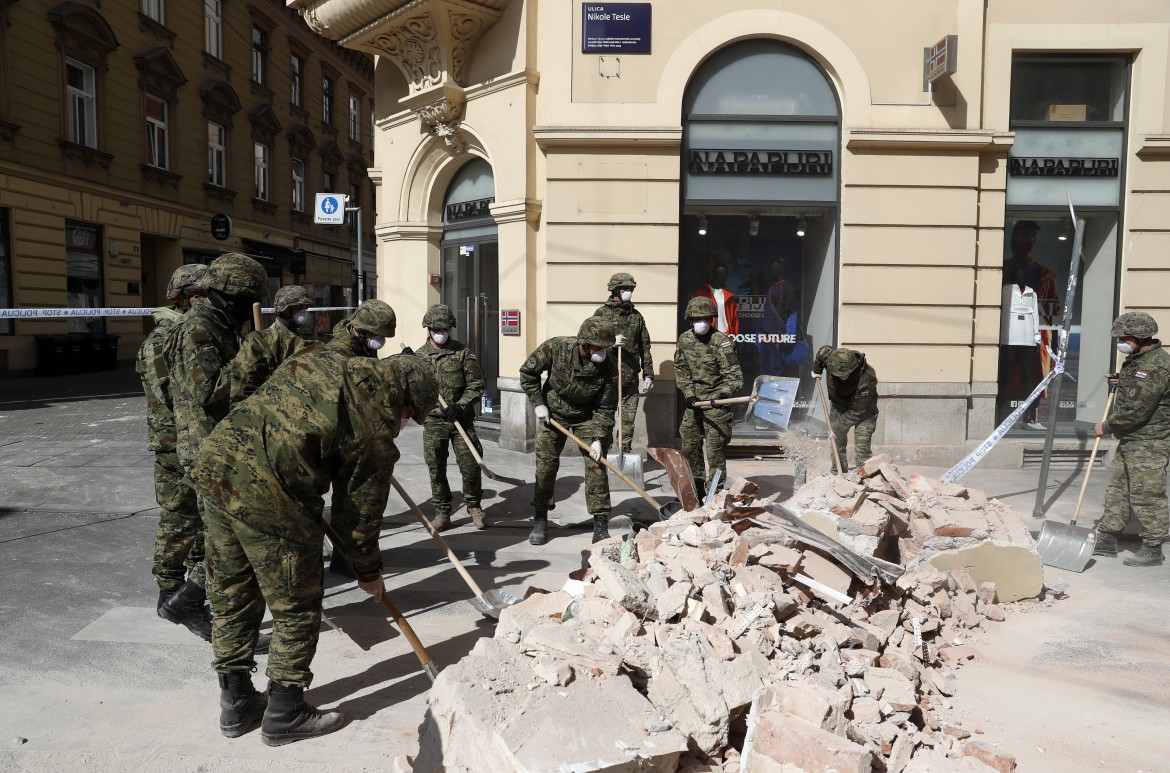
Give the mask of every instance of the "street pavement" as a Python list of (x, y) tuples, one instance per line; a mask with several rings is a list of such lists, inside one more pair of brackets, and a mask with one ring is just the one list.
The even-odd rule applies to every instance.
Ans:
[[(326, 615), (308, 700), (325, 707), (340, 707), (352, 721), (333, 736), (270, 750), (255, 732), (231, 741), (218, 734), (218, 693), (208, 644), (156, 616), (150, 561), (157, 518), (141, 388), (131, 368), (55, 379), (31, 378), (0, 382), (0, 770), (260, 771), (278, 762), (300, 769), (317, 763), (339, 771), (387, 770), (395, 756), (415, 753), (429, 683), (411, 650), (379, 606), (344, 578), (326, 574)], [(1020, 770), (1166, 770), (1170, 743), (1162, 729), (1170, 722), (1170, 669), (1162, 652), (1170, 603), (1168, 567), (1131, 569), (1112, 559), (1094, 562), (1084, 574), (1047, 569), (1048, 584), (1069, 583), (1067, 596), (1035, 606), (982, 634), (986, 661), (961, 673), (954, 707), (1020, 758)], [(485, 479), (484, 504), (492, 528), (479, 533), (457, 509), (454, 529), (444, 535), (480, 585), (521, 595), (528, 587), (559, 588), (590, 538), (579, 459), (564, 457), (550, 542), (541, 548), (527, 544), (532, 486), (510, 488)], [(390, 496), (381, 541), (388, 588), (440, 668), (459, 660), (493, 627), (466, 602), (469, 591), (395, 493)], [(1035, 534), (1041, 522), (1031, 517), (1038, 470), (975, 469), (963, 480), (1014, 506)], [(421, 452), (422, 429), (412, 424), (398, 438), (403, 453), (394, 475), (429, 516), (429, 478)], [(753, 478), (767, 494), (792, 491), (792, 464), (768, 453), (729, 460), (729, 476)], [(1054, 468), (1044, 498), (1047, 517), (1067, 523), (1074, 509), (1083, 468)], [(486, 464), (503, 475), (534, 480), (533, 457), (486, 444)], [(1097, 464), (1082, 508), (1081, 525), (1091, 526), (1101, 511), (1106, 472)], [(633, 492), (614, 492), (614, 514), (649, 522), (656, 514)], [(670, 498), (663, 470), (647, 461), (648, 492), (663, 501)], [(903, 466), (937, 478), (943, 469)], [(457, 491), (459, 476), (453, 462), (448, 474)], [(254, 681), (263, 689), (263, 656)], [(830, 450), (822, 444), (823, 470)]]

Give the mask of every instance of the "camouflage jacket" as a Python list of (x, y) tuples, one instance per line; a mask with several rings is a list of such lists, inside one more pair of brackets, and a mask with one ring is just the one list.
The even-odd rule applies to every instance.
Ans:
[[(861, 359), (861, 366), (845, 380), (828, 373), (825, 379), (829, 400), (834, 410), (850, 419), (861, 420), (878, 415), (878, 381), (875, 370), (865, 362), (864, 354), (857, 352)], [(814, 373), (823, 373), (826, 369), (826, 357), (835, 350), (830, 346), (822, 346), (817, 353), (812, 368)]]
[(166, 331), (182, 317), (183, 312), (174, 306), (157, 307), (152, 313), (156, 326), (145, 338), (137, 354), (135, 368), (142, 382), (147, 401), (147, 425), (148, 447), (155, 452), (173, 452), (176, 446), (174, 413), (169, 393), (168, 373), (159, 353)]
[(743, 373), (738, 361), (733, 340), (715, 329), (702, 338), (689, 329), (680, 335), (674, 357), (677, 386), (685, 398), (694, 397), (699, 400), (715, 399), (721, 396), (731, 396), (743, 387)]
[[(477, 356), (465, 344), (450, 338), (444, 347), (438, 347), (428, 338), (427, 342), (415, 350), (415, 354), (425, 359), (432, 366), (439, 389), (439, 393), (448, 404), (460, 404), (465, 410), (465, 422), (473, 417), (473, 407), (479, 400), (484, 389), (485, 383)], [(429, 413), (429, 418), (442, 418), (441, 406)]]
[[(579, 434), (586, 441), (609, 436), (613, 430), (617, 405), (617, 385), (616, 362), (611, 352), (604, 363), (597, 364), (579, 354), (577, 340), (572, 336), (551, 338), (540, 345), (520, 367), (520, 383), (534, 406), (546, 405), (553, 418), (566, 425), (586, 425)], [(541, 379), (543, 373), (549, 374), (542, 387)]]
[(1120, 377), (1111, 414), (1103, 424), (1104, 431), (1126, 441), (1170, 441), (1170, 356), (1156, 338), (1154, 347), (1145, 351), (1128, 355), (1120, 367)]
[(644, 318), (632, 303), (625, 303), (612, 297), (594, 312), (594, 316), (610, 321), (614, 326), (616, 332), (627, 337), (622, 352), (623, 390), (628, 386), (637, 384), (640, 373), (653, 378), (654, 372), (650, 338)]
[(231, 404), (239, 402), (252, 394), (267, 380), (281, 363), (308, 344), (303, 337), (289, 328), (286, 322), (278, 317), (272, 325), (265, 329), (252, 332), (244, 339), (236, 356), (231, 362)]
[(400, 412), (407, 390), (385, 360), (352, 357), (324, 348), (289, 359), (250, 399), (239, 404), (212, 432), (199, 455), (192, 474), (198, 493), (235, 518), (262, 533), (302, 545), (320, 547), (323, 538), (322, 517), (325, 495), (332, 485), (331, 524), (344, 543), (341, 547), (364, 582), (380, 576), (382, 564), (378, 541), (394, 466), (401, 455), (394, 442), (400, 428)]
[(227, 366), (238, 351), (239, 341), (235, 330), (225, 314), (207, 303), (197, 303), (175, 324), (167, 331), (160, 352), (162, 363), (169, 375), (169, 390), (175, 418), (176, 448), (180, 463), (189, 471), (202, 444), (212, 429), (227, 413), (230, 406), (230, 374)]

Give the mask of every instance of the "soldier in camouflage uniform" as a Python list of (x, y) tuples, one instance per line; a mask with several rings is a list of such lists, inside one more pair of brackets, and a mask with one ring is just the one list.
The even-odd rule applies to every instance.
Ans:
[(1155, 336), (1159, 329), (1154, 319), (1144, 312), (1130, 312), (1117, 317), (1110, 333), (1118, 339), (1117, 349), (1126, 356), (1119, 373), (1107, 377), (1117, 390), (1114, 407), (1107, 420), (1095, 426), (1095, 436), (1114, 435), (1119, 439), (1112, 463), (1112, 475), (1105, 494), (1104, 515), (1097, 527), (1095, 555), (1116, 556), (1118, 548), (1117, 535), (1126, 527), (1132, 510), (1141, 524), (1142, 547), (1123, 562), (1130, 566), (1158, 566), (1164, 562), (1162, 544), (1168, 532), (1167, 466), (1170, 461), (1170, 357)]
[[(166, 333), (180, 318), (196, 297), (202, 296), (204, 289), (199, 285), (207, 266), (189, 263), (175, 270), (166, 289), (166, 297), (173, 304), (154, 309), (155, 328), (145, 337), (136, 357), (136, 370), (142, 381), (147, 400), (148, 445), (155, 454), (154, 472), (156, 500), (161, 508), (153, 557), (153, 573), (159, 588), (158, 608), (182, 586), (189, 573), (196, 584), (203, 585), (203, 564), (204, 548), (195, 492), (184, 478), (184, 471), (177, 458), (174, 415), (169, 394), (169, 377), (157, 354)], [(209, 625), (204, 638), (211, 638)]]
[(645, 320), (642, 315), (634, 306), (631, 299), (636, 283), (632, 275), (624, 272), (617, 272), (608, 281), (609, 299), (594, 312), (594, 316), (611, 321), (617, 334), (618, 344), (622, 349), (622, 431), (621, 446), (623, 454), (631, 452), (634, 427), (640, 392), (647, 392), (652, 388), (654, 372), (650, 338)]
[[(396, 313), (386, 302), (376, 299), (368, 299), (361, 304), (355, 312), (335, 325), (332, 332), (332, 339), (323, 347), (346, 353), (350, 356), (377, 357), (377, 351), (384, 347), (386, 338), (394, 337), (396, 329)], [(314, 348), (322, 346), (317, 343)]]
[(414, 353), (429, 360), (434, 371), (440, 393), (447, 404), (446, 408), (438, 406), (427, 416), (424, 426), (424, 456), (430, 472), (432, 499), (435, 515), (432, 525), (438, 532), (450, 528), (452, 495), (447, 476), (448, 445), (453, 444), (463, 483), (463, 496), (472, 522), (477, 529), (486, 529), (487, 523), (481, 506), (482, 488), (481, 470), (455, 426), (458, 421), (482, 458), (482, 446), (475, 432), (474, 407), (484, 388), (484, 378), (476, 355), (464, 344), (450, 337), (450, 331), (457, 325), (450, 308), (442, 304), (431, 305), (423, 319), (423, 326), (428, 329), (428, 340)]
[[(259, 263), (242, 254), (230, 253), (216, 258), (208, 267), (202, 281), (207, 293), (207, 302), (198, 303), (167, 331), (156, 359), (162, 359), (157, 367), (169, 373), (169, 389), (175, 420), (177, 457), (184, 471), (189, 475), (201, 445), (213, 428), (229, 412), (230, 378), (227, 366), (238, 351), (240, 330), (252, 317), (252, 304), (266, 297), (267, 275)], [(198, 634), (210, 636), (210, 619), (205, 606), (205, 587), (198, 582), (189, 579), (157, 609), (160, 616), (176, 624), (182, 624)]]
[[(304, 701), (303, 692), (312, 681), (311, 663), (317, 646), (323, 603), (322, 520), (325, 493), (332, 487), (332, 524), (354, 566), (361, 588), (379, 600), (384, 589), (379, 538), (394, 466), (400, 455), (394, 441), (405, 418), (420, 420), (435, 406), (437, 390), (428, 366), (417, 357), (399, 355), (384, 359), (353, 357), (325, 348), (294, 356), (250, 398), (237, 406), (210, 434), (191, 473), (204, 506), (212, 606), (216, 623), (212, 642), (220, 689), (220, 732), (231, 738), (247, 732), (262, 717), (261, 738), (272, 747), (333, 732), (345, 722), (341, 711), (321, 711)], [(273, 634), (266, 671), (270, 680), (267, 705), (252, 685), (253, 652), (266, 604), (273, 614)]]
[(272, 374), (281, 363), (306, 345), (306, 334), (313, 334), (308, 308), (314, 302), (307, 290), (299, 285), (281, 287), (275, 294), (274, 305), (277, 319), (267, 329), (253, 331), (245, 338), (238, 353), (231, 363), (231, 403), (235, 404), (254, 393)]
[[(732, 435), (733, 412), (725, 407), (700, 408), (695, 403), (715, 399), (727, 399), (743, 386), (743, 376), (731, 337), (713, 328), (713, 320), (717, 312), (713, 301), (706, 297), (690, 298), (684, 313), (690, 328), (679, 336), (674, 359), (677, 387), (682, 393), (688, 409), (684, 413), (679, 432), (682, 442), (682, 451), (686, 455), (699, 493), (707, 490), (707, 481), (719, 470), (722, 483), (727, 483), (725, 448)], [(706, 447), (706, 472), (704, 466), (704, 443)]]
[[(520, 367), (520, 383), (534, 406), (538, 424), (535, 450), (536, 470), (534, 528), (529, 537), (530, 544), (541, 545), (547, 541), (547, 512), (555, 507), (553, 500), (555, 482), (566, 437), (547, 423), (552, 417), (584, 441), (591, 443), (591, 452), (582, 452), (585, 469), (585, 487), (587, 508), (594, 521), (593, 542), (608, 538), (608, 520), (611, 509), (608, 475), (599, 460), (607, 453), (617, 407), (617, 366), (608, 350), (615, 345), (615, 331), (608, 321), (591, 317), (582, 324), (576, 337), (569, 336), (552, 338), (541, 344)], [(542, 386), (542, 375), (546, 373), (547, 377)]]
[[(862, 464), (872, 456), (872, 438), (877, 426), (878, 406), (878, 381), (874, 369), (866, 364), (864, 353), (850, 349), (821, 346), (814, 359), (813, 378), (820, 379), (824, 370), (828, 369), (830, 376), (827, 383), (828, 396), (831, 408), (830, 423), (842, 464), (848, 466), (847, 446), (849, 429), (853, 426), (857, 465)], [(835, 460), (832, 465), (834, 475), (837, 471)]]

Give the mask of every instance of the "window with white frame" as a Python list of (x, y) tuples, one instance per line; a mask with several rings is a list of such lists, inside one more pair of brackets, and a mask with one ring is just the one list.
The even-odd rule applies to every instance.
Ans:
[(77, 60), (70, 58), (66, 60), (69, 125), (69, 140), (79, 145), (93, 148), (97, 148), (97, 109), (96, 76), (94, 68)]
[(303, 83), (302, 76), (304, 69), (304, 59), (293, 53), (290, 57), (290, 103), (297, 108), (303, 106)]
[(328, 76), (324, 76), (322, 80), (322, 123), (328, 126), (333, 126), (334, 98), (334, 79)]
[(292, 161), (292, 208), (296, 211), (303, 212), (305, 207), (305, 169), (304, 160), (295, 157)]
[(352, 95), (349, 99), (349, 139), (356, 141), (360, 141), (360, 129), (361, 125), (360, 108), (360, 100)]
[(213, 122), (208, 122), (208, 184), (220, 187), (226, 187), (226, 132), (223, 126)]
[(266, 31), (257, 26), (252, 26), (252, 46), (251, 65), (252, 81), (262, 85), (266, 85), (267, 67), (268, 36)]
[(142, 13), (153, 20), (161, 24), (165, 24), (165, 0), (142, 0)]
[(254, 142), (255, 193), (255, 198), (262, 201), (269, 201), (269, 147), (261, 142)]
[(146, 101), (147, 163), (152, 166), (163, 169), (169, 169), (169, 137), (168, 133), (169, 111), (169, 105), (165, 100), (147, 93)]
[(219, 59), (223, 59), (222, 12), (222, 0), (204, 0), (204, 17), (205, 41), (204, 50), (210, 55)]

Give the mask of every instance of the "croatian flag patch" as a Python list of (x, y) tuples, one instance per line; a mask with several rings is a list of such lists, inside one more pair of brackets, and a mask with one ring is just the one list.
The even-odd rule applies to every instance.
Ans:
[(725, 347), (729, 347), (733, 344), (731, 340), (726, 340), (722, 342), (721, 341), (720, 346)]
[(1139, 378), (1147, 378), (1148, 374), (1146, 371), (1140, 370), (1135, 371), (1135, 376)]

